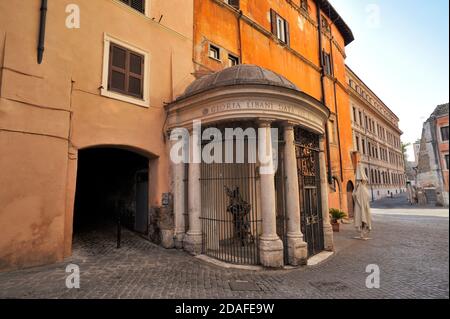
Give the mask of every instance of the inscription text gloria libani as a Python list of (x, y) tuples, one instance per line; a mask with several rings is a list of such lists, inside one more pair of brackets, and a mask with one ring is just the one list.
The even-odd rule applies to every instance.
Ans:
[(214, 114), (226, 112), (231, 111), (244, 111), (248, 110), (276, 112), (284, 113), (294, 115), (298, 117), (302, 118), (308, 121), (319, 124), (321, 123), (321, 119), (313, 113), (300, 107), (291, 104), (280, 102), (263, 101), (253, 100), (243, 100), (239, 101), (231, 101), (225, 102), (215, 105), (209, 107), (206, 114)]

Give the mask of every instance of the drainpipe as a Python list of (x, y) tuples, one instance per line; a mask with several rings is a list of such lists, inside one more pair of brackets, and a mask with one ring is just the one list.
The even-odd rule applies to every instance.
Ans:
[[(336, 83), (337, 79), (335, 79), (334, 81), (333, 79), (334, 98), (336, 113), (336, 120), (337, 130), (338, 134), (337, 135), (339, 151), (340, 168), (341, 174), (341, 179), (344, 183), (343, 166), (342, 151), (340, 134), (339, 115), (337, 98), (337, 94)], [(334, 38), (333, 35), (330, 39), (330, 47), (331, 63), (334, 64), (333, 56), (333, 45), (332, 41)], [(333, 71), (334, 69), (334, 65), (333, 66)]]
[[(325, 86), (324, 82), (325, 74), (324, 64), (322, 50), (323, 50), (322, 37), (322, 28), (321, 13), (321, 9), (320, 0), (316, 0), (317, 14), (318, 27), (319, 43), (319, 61), (321, 69), (321, 101), (324, 106), (326, 106), (325, 90)], [(325, 127), (326, 141), (327, 160), (328, 172), (327, 171), (328, 183), (331, 185), (333, 182), (331, 163), (330, 148), (328, 121)]]
[(40, 17), (39, 35), (38, 42), (38, 49), (37, 60), (38, 64), (41, 64), (43, 60), (44, 48), (45, 40), (46, 22), (47, 4), (47, 0), (41, 0)]
[(243, 61), (242, 44), (241, 24), (241, 20), (243, 15), (243, 11), (241, 10), (239, 10), (238, 23), (238, 32), (239, 46), (240, 62), (241, 64), (245, 63)]

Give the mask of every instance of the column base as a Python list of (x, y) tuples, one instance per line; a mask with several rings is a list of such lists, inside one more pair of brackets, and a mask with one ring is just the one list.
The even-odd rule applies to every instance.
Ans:
[(289, 264), (293, 266), (302, 266), (307, 265), (308, 251), (307, 243), (303, 241), (303, 236), (295, 236), (289, 237), (289, 234), (288, 237), (287, 241), (288, 249), (288, 256)]
[(172, 230), (161, 230), (161, 246), (167, 249), (171, 249), (175, 247), (174, 238), (174, 231)]
[(193, 255), (198, 255), (202, 253), (202, 234), (193, 234), (187, 233), (184, 239), (183, 243), (184, 249), (188, 252)]
[(263, 266), (269, 268), (281, 268), (284, 266), (283, 251), (284, 253), (283, 245), (282, 241), (277, 237), (271, 239), (266, 239), (260, 238), (260, 261)]
[(183, 249), (184, 243), (185, 233), (179, 233), (174, 236), (174, 245), (176, 249)]
[(323, 228), (324, 232), (324, 250), (329, 251), (334, 251), (334, 233), (331, 224), (324, 224)]

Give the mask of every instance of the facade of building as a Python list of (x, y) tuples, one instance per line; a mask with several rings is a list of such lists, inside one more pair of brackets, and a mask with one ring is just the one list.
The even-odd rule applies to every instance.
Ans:
[[(55, 262), (71, 255), (73, 230), (82, 221), (104, 213), (114, 214), (120, 198), (128, 210), (141, 212), (144, 222), (146, 207), (161, 206), (161, 194), (170, 191), (169, 162), (163, 127), (166, 115), (164, 105), (183, 92), (192, 79), (193, 2), (189, 0), (116, 1), (108, 0), (94, 1), (82, 0), (76, 1), (77, 7), (73, 7), (73, 1), (47, 1), (33, 0), (29, 1), (0, 2), (0, 167), (0, 224), (3, 230), (0, 235), (0, 269), (4, 270)], [(143, 228), (141, 220), (137, 217), (135, 229)], [(80, 29), (76, 27), (77, 13), (80, 17)], [(45, 21), (45, 34), (38, 31)], [(42, 48), (43, 56), (38, 56), (38, 44)], [(39, 33), (45, 41), (39, 42)]]
[[(351, 211), (346, 191), (353, 187), (355, 166), (351, 151), (352, 136), (345, 63), (345, 46), (354, 40), (351, 31), (331, 5), (325, 0), (286, 1), (152, 0), (123, 0), (79, 1), (76, 5), (64, 0), (56, 2), (34, 0), (29, 2), (0, 3), (0, 148), (3, 155), (0, 160), (0, 224), (4, 227), (0, 237), (0, 271), (55, 262), (71, 255), (73, 238), (84, 231), (89, 231), (108, 220), (120, 220), (129, 228), (162, 243), (166, 248), (175, 247), (235, 264), (261, 264), (268, 267), (305, 264), (307, 258), (323, 250), (333, 250), (333, 236), (328, 211), (332, 207)], [(265, 150), (268, 162), (252, 162), (249, 154), (240, 164), (196, 163), (194, 150), (210, 147), (196, 133), (208, 140), (211, 126), (226, 134), (227, 128), (256, 132), (258, 151)], [(180, 129), (186, 129), (189, 135), (190, 163), (176, 163), (169, 159)], [(249, 150), (252, 138), (248, 136), (241, 140), (233, 139), (232, 150), (237, 149), (240, 141)], [(195, 130), (198, 120), (203, 124), (200, 133)]]
[(350, 109), (352, 121), (354, 151), (360, 154), (360, 162), (370, 181), (369, 188), (373, 200), (396, 195), (406, 191), (406, 185), (405, 164), (404, 155), (402, 151), (401, 138), (402, 133), (399, 127), (399, 119), (365, 83), (347, 66), (347, 74), (350, 97)]
[(449, 103), (437, 107), (428, 120), (424, 123), (418, 156), (417, 177), (417, 186), (424, 195), (422, 198), (423, 203), (448, 207), (449, 203), (449, 110)]
[(354, 162), (351, 155), (352, 141), (350, 114), (348, 109), (349, 99), (346, 82), (345, 47), (354, 40), (352, 32), (328, 1), (304, 0), (300, 1), (256, 0), (237, 1), (219, 0), (199, 0), (195, 2), (194, 47), (194, 63), (197, 77), (224, 69), (237, 63), (244, 64), (254, 64), (273, 71), (283, 76), (307, 94), (318, 100), (328, 108), (331, 112), (327, 127), (327, 179), (330, 185), (329, 196), (329, 206), (347, 211), (352, 211), (352, 202), (348, 201), (347, 188), (354, 188)]

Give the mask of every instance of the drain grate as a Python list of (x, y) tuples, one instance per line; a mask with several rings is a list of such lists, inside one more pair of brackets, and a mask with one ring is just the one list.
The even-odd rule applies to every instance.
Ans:
[(233, 281), (228, 283), (232, 291), (261, 291), (261, 290), (258, 286), (258, 285), (253, 282), (243, 281)]

